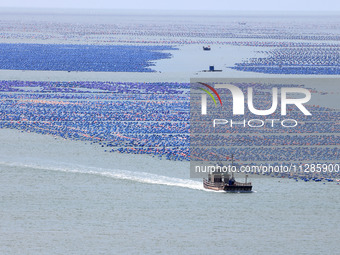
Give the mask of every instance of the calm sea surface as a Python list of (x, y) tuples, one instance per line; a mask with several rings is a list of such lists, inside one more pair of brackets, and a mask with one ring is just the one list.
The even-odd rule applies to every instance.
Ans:
[(96, 145), (58, 139), (48, 136), (22, 133), (11, 130), (0, 130), (0, 136), (2, 141), (0, 161), (0, 254), (154, 254), (158, 253), (173, 254), (212, 254), (230, 252), (237, 254), (333, 254), (339, 251), (340, 186), (333, 183), (314, 183), (296, 182), (292, 180), (271, 178), (251, 178), (255, 192), (248, 194), (233, 194), (204, 191), (200, 180), (189, 180), (189, 164), (157, 160), (150, 157), (141, 157), (108, 153)]

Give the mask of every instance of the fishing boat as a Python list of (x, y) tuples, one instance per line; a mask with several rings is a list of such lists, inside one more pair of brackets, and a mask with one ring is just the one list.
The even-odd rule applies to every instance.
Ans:
[(233, 171), (231, 175), (227, 172), (222, 172), (223, 166), (222, 164), (219, 164), (219, 168), (216, 167), (216, 169), (220, 169), (220, 171), (216, 171), (208, 173), (208, 178), (204, 178), (203, 181), (203, 185), (205, 189), (209, 189), (217, 191), (236, 192), (251, 192), (252, 190), (252, 183), (247, 181), (248, 175), (245, 175), (245, 181), (244, 183), (240, 182), (237, 182), (234, 177), (234, 173)]

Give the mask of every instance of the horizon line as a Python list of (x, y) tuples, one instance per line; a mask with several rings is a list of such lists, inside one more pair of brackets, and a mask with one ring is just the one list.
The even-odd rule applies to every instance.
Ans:
[(85, 7), (81, 8), (73, 7), (27, 7), (5, 6), (0, 6), (1, 8), (0, 13), (10, 10), (18, 10), (23, 11), (27, 10), (45, 11), (43, 10), (56, 11), (60, 11), (64, 10), (71, 11), (87, 11), (92, 12), (101, 11), (105, 12), (120, 11), (148, 12), (156, 11), (165, 12), (163, 13), (169, 12), (167, 13), (176, 12), (198, 12), (231, 13), (235, 12), (242, 13), (290, 13), (321, 14), (325, 13), (340, 14), (340, 10), (283, 10), (279, 10), (275, 9), (271, 10), (244, 10), (234, 9), (230, 10), (212, 9), (143, 9), (121, 8), (95, 8)]

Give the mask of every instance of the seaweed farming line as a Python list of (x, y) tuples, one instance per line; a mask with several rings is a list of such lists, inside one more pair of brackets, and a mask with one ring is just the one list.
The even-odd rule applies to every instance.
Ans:
[[(134, 154), (144, 154), (161, 159), (189, 161), (191, 156), (189, 145), (196, 140), (189, 141), (189, 132), (194, 129), (199, 134), (209, 133), (208, 141), (213, 141), (216, 146), (223, 144), (231, 148), (224, 153), (235, 154), (235, 160), (252, 161), (250, 160), (277, 161), (282, 159), (282, 155), (286, 155), (291, 160), (298, 161), (313, 158), (320, 160), (330, 160), (336, 157), (337, 151), (332, 150), (334, 145), (339, 145), (339, 112), (331, 108), (314, 105), (308, 105), (309, 110), (313, 113), (312, 120), (289, 111), (289, 116), (296, 118), (304, 122), (297, 130), (286, 130), (280, 127), (274, 130), (270, 129), (252, 130), (246, 127), (231, 129), (225, 132), (229, 139), (216, 135), (218, 130), (208, 129), (203, 121), (201, 126), (190, 126), (188, 83), (157, 83), (83, 82), (42, 82), (0, 81), (0, 89), (7, 92), (0, 95), (5, 100), (0, 100), (0, 127), (20, 130), (24, 132), (31, 132), (50, 135), (64, 139), (78, 140), (94, 143), (99, 143), (102, 148), (108, 152)], [(239, 84), (242, 89), (255, 85), (257, 89), (264, 89), (265, 93), (259, 94), (254, 103), (260, 107), (267, 107), (270, 103), (269, 91), (270, 87), (264, 84)], [(90, 93), (76, 95), (72, 93), (78, 88), (87, 89), (103, 89), (109, 92), (93, 102), (85, 99), (92, 97)], [(43, 87), (47, 93), (30, 93), (30, 100), (22, 101), (14, 101), (11, 99), (21, 99), (22, 94), (6, 93), (23, 91), (27, 88), (33, 88), (38, 86)], [(67, 86), (71, 89), (58, 95), (61, 101), (50, 101), (46, 103), (42, 98), (55, 95), (62, 90), (62, 86)], [(110, 102), (111, 97), (116, 97), (123, 94), (127, 97), (126, 101)], [(85, 101), (67, 101), (74, 104), (62, 104), (64, 98), (71, 99), (81, 96)], [(151, 103), (139, 99), (147, 94), (157, 100)], [(268, 152), (270, 144), (276, 144), (282, 150)], [(311, 93), (320, 95), (324, 93), (311, 88)], [(100, 101), (103, 97), (109, 101)], [(169, 100), (162, 100), (165, 96)], [(251, 147), (255, 151), (248, 151)], [(228, 96), (226, 102), (230, 101)], [(181, 101), (177, 99), (188, 99)], [(226, 107), (230, 107), (227, 102)]]

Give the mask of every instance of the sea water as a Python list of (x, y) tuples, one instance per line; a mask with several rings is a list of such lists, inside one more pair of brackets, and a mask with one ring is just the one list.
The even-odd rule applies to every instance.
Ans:
[(159, 253), (172, 254), (209, 254), (226, 252), (237, 254), (317, 254), (326, 253), (333, 254), (339, 247), (338, 243), (340, 199), (338, 195), (340, 186), (335, 183), (294, 182), (294, 180), (265, 177), (261, 178), (251, 177), (254, 193), (229, 193), (208, 191), (203, 189), (201, 180), (189, 179), (188, 163), (159, 160), (146, 156), (107, 153), (98, 145), (64, 140), (46, 135), (28, 134), (13, 130), (0, 130), (2, 145), (0, 149), (0, 197), (1, 205), (0, 254), (155, 254)]

